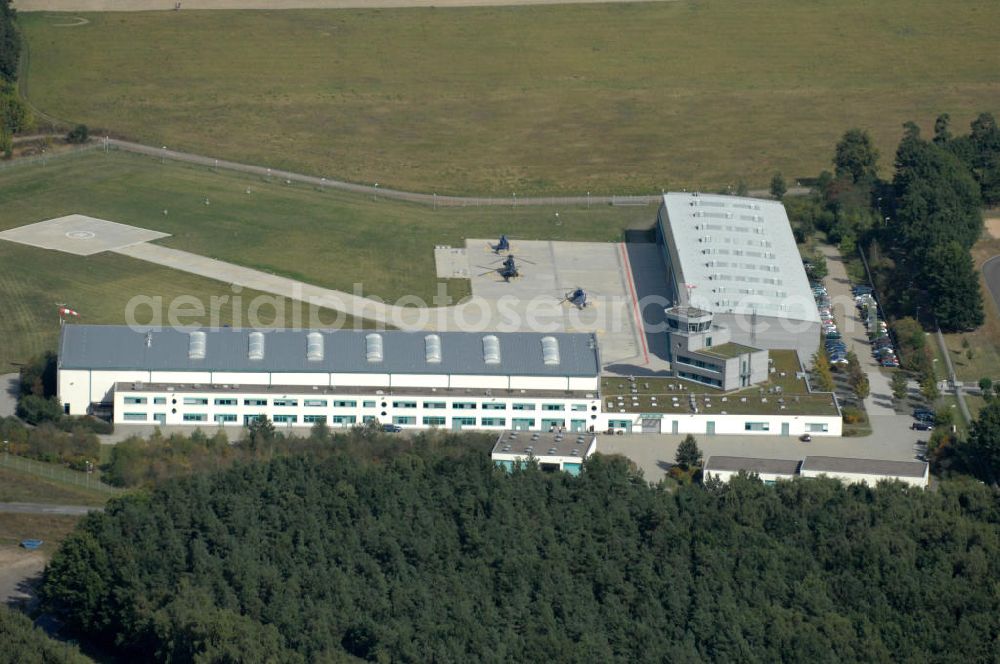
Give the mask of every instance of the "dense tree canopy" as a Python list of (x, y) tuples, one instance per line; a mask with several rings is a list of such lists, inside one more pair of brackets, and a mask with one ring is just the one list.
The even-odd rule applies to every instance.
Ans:
[(92, 661), (81, 655), (76, 647), (67, 643), (60, 643), (50, 638), (42, 631), (34, 627), (31, 620), (22, 614), (0, 606), (0, 660), (0, 664), (85, 664)]
[(932, 247), (927, 253), (922, 271), (927, 292), (933, 295), (933, 311), (940, 326), (947, 330), (969, 330), (980, 326), (984, 320), (984, 312), (978, 272), (975, 268), (969, 251), (954, 241)]
[(1000, 482), (1000, 400), (993, 399), (989, 401), (981, 411), (972, 426), (967, 444), (970, 454), (970, 464), (973, 470), (986, 480), (995, 483)]
[(11, 0), (0, 0), (0, 80), (14, 81), (17, 77), (21, 44), (20, 37), (15, 21), (15, 11), (12, 6)]
[(236, 466), (222, 473), (170, 481), (152, 492), (114, 500), (104, 514), (90, 514), (51, 561), (42, 589), (43, 603), (78, 633), (118, 645), (123, 659), (170, 661), (347, 661), (350, 656), (375, 661), (601, 661), (988, 661), (995, 658), (1000, 600), (1000, 512), (997, 495), (979, 483), (944, 485), (935, 493), (888, 485), (876, 490), (821, 480), (767, 485), (739, 478), (728, 486), (653, 487), (629, 472), (624, 459), (594, 457), (579, 478), (532, 468), (509, 474), (492, 466), (486, 455), (435, 445), (425, 437), (400, 456), (371, 463), (340, 454), (319, 462), (301, 456)]

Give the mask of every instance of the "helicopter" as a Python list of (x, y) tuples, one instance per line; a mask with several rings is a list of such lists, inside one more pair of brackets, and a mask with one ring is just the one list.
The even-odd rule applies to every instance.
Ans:
[(583, 288), (577, 287), (565, 295), (562, 301), (563, 302), (569, 303), (575, 306), (579, 309), (583, 309), (588, 306), (587, 293)]
[[(500, 267), (489, 269), (478, 276), (484, 276), (491, 273), (497, 273), (503, 278), (504, 282), (508, 282), (513, 278), (517, 278), (521, 276), (514, 254), (508, 254), (503, 260)], [(532, 262), (522, 258), (521, 261), (528, 263)]]
[(496, 245), (487, 243), (489, 247), (493, 253), (498, 255), (503, 252), (510, 252), (510, 243), (508, 237), (502, 233)]

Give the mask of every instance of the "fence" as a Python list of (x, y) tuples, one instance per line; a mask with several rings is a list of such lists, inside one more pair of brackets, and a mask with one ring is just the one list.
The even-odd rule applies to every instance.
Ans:
[(111, 496), (120, 494), (125, 490), (102, 483), (95, 474), (72, 470), (55, 464), (41, 462), (8, 453), (4, 453), (0, 458), (0, 467), (28, 473), (44, 479), (98, 491)]
[(40, 154), (28, 157), (19, 157), (15, 159), (5, 160), (0, 160), (0, 172), (36, 165), (40, 165), (44, 167), (50, 161), (62, 161), (68, 158), (79, 156), (83, 154), (105, 149), (103, 143), (89, 143), (66, 151)]

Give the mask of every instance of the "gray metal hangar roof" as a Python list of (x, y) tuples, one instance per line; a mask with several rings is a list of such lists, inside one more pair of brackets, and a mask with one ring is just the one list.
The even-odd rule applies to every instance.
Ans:
[(801, 472), (824, 473), (841, 473), (885, 476), (890, 477), (904, 477), (921, 478), (927, 473), (928, 463), (919, 461), (901, 461), (870, 459), (847, 458), (823, 456), (807, 456), (803, 462)]
[(676, 264), (672, 266), (680, 291), (685, 283), (694, 286), (689, 304), (717, 313), (728, 312), (750, 315), (756, 310), (758, 315), (813, 322), (820, 320), (784, 206), (780, 202), (735, 196), (672, 192), (664, 195), (661, 210), (666, 212), (666, 223), (662, 223), (665, 240), (673, 244)]
[[(67, 324), (61, 331), (59, 365), (61, 369), (266, 372), (402, 373), (425, 374), (559, 376), (595, 376), (601, 371), (596, 339), (591, 333), (486, 333), (349, 330), (259, 330), (227, 328), (190, 331), (171, 329), (135, 330), (127, 326)], [(263, 358), (250, 360), (251, 351), (260, 352), (257, 334), (263, 335)], [(379, 340), (368, 340), (372, 334), (381, 335)], [(382, 358), (370, 362), (369, 356)]]
[(744, 471), (748, 473), (767, 474), (778, 474), (793, 475), (797, 474), (801, 461), (797, 460), (769, 459), (713, 455), (705, 462), (704, 472), (715, 472), (719, 471), (736, 472)]

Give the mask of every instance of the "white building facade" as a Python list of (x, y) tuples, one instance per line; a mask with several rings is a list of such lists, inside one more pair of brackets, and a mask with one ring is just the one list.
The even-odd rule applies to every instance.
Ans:
[(59, 397), (67, 414), (76, 415), (111, 408), (115, 424), (131, 424), (241, 427), (264, 414), (278, 426), (307, 427), (321, 421), (333, 426), (350, 426), (373, 420), (406, 428), (559, 430), (586, 431), (600, 428), (599, 359), (596, 341), (591, 334), (505, 334), (378, 332), (343, 330), (331, 332), (280, 330), (266, 332), (234, 329), (134, 331), (127, 327), (70, 325), (63, 328), (58, 369)]

